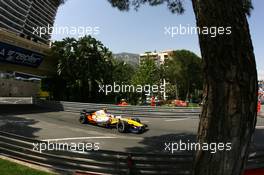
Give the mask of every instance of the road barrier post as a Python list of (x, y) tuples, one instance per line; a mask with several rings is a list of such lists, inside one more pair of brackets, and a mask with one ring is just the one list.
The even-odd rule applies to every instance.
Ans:
[(130, 153), (127, 158), (128, 174), (129, 175), (134, 175), (133, 170), (133, 163), (132, 156)]

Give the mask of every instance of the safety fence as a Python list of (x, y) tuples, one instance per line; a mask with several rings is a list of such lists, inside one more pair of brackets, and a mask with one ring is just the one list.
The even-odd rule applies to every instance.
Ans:
[[(43, 143), (47, 144), (47, 142), (21, 136), (4, 132), (0, 132), (0, 153), (9, 157), (45, 167), (47, 167), (63, 174), (72, 174), (76, 172), (80, 172), (89, 174), (92, 173), (111, 174), (126, 175), (130, 174), (163, 175), (163, 174), (170, 175), (170, 174), (177, 175), (190, 175), (193, 166), (194, 154), (186, 152), (171, 155), (161, 154), (153, 154), (131, 153), (108, 151), (90, 151), (79, 153), (81, 152), (46, 150), (41, 152), (34, 150), (34, 145)], [(264, 152), (258, 152), (250, 155), (248, 162), (247, 169), (258, 169), (264, 167)]]
[(61, 101), (50, 101), (38, 99), (34, 99), (34, 104), (38, 105), (38, 106), (59, 110), (78, 113), (82, 110), (99, 110), (103, 108), (107, 108), (108, 111), (116, 115), (128, 115), (138, 117), (164, 117), (168, 118), (183, 117), (191, 117), (198, 118), (200, 113), (200, 108), (177, 107), (164, 107), (156, 106), (158, 107), (142, 106), (122, 106), (107, 104), (84, 103), (71, 102)]
[(33, 102), (33, 98), (31, 97), (0, 97), (0, 104), (32, 104)]
[(63, 174), (78, 172), (82, 172), (89, 173), (89, 172), (107, 174), (116, 174), (120, 175), (124, 174), (144, 174), (149, 175), (154, 174), (163, 175), (161, 174), (186, 175), (192, 174), (191, 173), (193, 158), (193, 154), (181, 153), (171, 155), (155, 154), (147, 154), (129, 153), (109, 151), (90, 151), (83, 153), (64, 151), (45, 151), (41, 152), (34, 150), (33, 144), (41, 143), (45, 143), (45, 142), (12, 134), (3, 132), (0, 132), (0, 153), (10, 157), (46, 167), (56, 170), (59, 172), (64, 172)]

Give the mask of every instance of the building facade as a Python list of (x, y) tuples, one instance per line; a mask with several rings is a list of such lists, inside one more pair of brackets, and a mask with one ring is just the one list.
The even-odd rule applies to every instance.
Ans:
[(159, 66), (165, 63), (165, 60), (169, 58), (173, 51), (172, 51), (168, 50), (170, 51), (154, 52), (146, 52), (142, 54), (140, 54), (139, 60), (139, 64), (141, 64), (141, 62), (148, 58), (149, 59), (150, 59), (154, 60), (157, 66)]
[(53, 68), (57, 60), (55, 60), (46, 56), (50, 48), (49, 44), (50, 40), (50, 34), (51, 32), (40, 35), (36, 30), (36, 29), (52, 27), (54, 22), (58, 7), (64, 0), (0, 0), (0, 67), (1, 71), (12, 72), (22, 72), (39, 76), (47, 76), (53, 74), (56, 70)]
[(40, 43), (49, 44), (50, 35), (47, 31), (44, 35), (40, 35), (37, 29), (44, 28), (48, 28), (49, 26), (53, 26), (58, 7), (61, 1), (59, 0), (0, 0), (0, 27), (13, 32), (17, 34), (21, 37)]

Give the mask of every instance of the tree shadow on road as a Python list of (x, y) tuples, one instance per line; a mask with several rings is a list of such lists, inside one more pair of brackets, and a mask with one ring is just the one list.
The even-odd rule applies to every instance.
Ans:
[(126, 150), (127, 152), (136, 153), (134, 152), (143, 153), (156, 153), (171, 154), (168, 149), (166, 150), (165, 151), (166, 145), (176, 143), (182, 142), (183, 143), (196, 143), (196, 135), (195, 135), (192, 133), (177, 133), (175, 134), (170, 134), (162, 135), (158, 136), (146, 137), (141, 141), (138, 143), (142, 145), (142, 146), (127, 148)]
[(256, 129), (254, 134), (253, 137), (253, 143), (251, 144), (251, 148), (250, 152), (257, 152), (262, 151), (263, 153), (264, 149), (264, 129)]
[[(168, 134), (157, 136), (145, 137), (143, 140), (139, 142), (142, 146), (132, 147), (126, 149), (126, 152), (130, 153), (132, 156), (137, 157), (142, 155), (144, 160), (144, 165), (142, 170), (142, 161), (136, 157), (134, 160), (134, 171), (136, 171), (131, 174), (144, 174), (144, 171), (147, 170), (151, 171), (156, 174), (191, 174), (192, 169), (193, 165), (194, 155), (194, 150), (188, 150), (187, 145), (185, 149), (183, 145), (181, 151), (179, 148), (180, 143), (187, 144), (192, 143), (196, 143), (196, 135), (192, 133), (183, 132), (181, 133), (176, 133)], [(175, 149), (172, 152), (172, 147)]]
[[(264, 121), (264, 113), (262, 110), (259, 114), (258, 112), (257, 121), (257, 123), (254, 134), (253, 133), (253, 138), (252, 143), (250, 148), (250, 152), (252, 153), (259, 152), (264, 152), (264, 127), (263, 129)], [(263, 109), (264, 109), (264, 107), (260, 108)]]
[[(144, 138), (140, 143), (142, 146), (132, 147), (126, 149), (127, 152), (135, 155), (140, 154), (154, 154), (154, 155), (162, 157), (164, 161), (169, 160), (170, 160), (171, 157), (179, 155), (183, 155), (187, 154), (192, 155), (193, 159), (193, 161), (189, 163), (185, 164), (178, 164), (176, 163), (170, 166), (174, 167), (179, 167), (179, 169), (185, 170), (191, 172), (193, 166), (194, 160), (195, 150), (191, 151), (176, 151), (175, 149), (173, 153), (171, 149), (172, 143), (197, 143), (196, 135), (192, 133), (179, 133), (177, 134), (170, 134), (157, 136), (149, 137)], [(263, 154), (264, 150), (264, 129), (256, 129), (256, 130), (253, 137), (253, 141), (250, 148), (250, 155), (251, 155), (247, 164), (247, 168), (259, 166), (264, 165), (263, 162), (256, 157), (260, 154), (264, 155)], [(157, 173), (164, 171), (164, 169), (157, 169)], [(166, 145), (170, 145), (170, 149), (168, 149)], [(135, 164), (135, 167), (137, 167), (137, 164)], [(179, 172), (175, 173), (176, 174)]]
[(264, 168), (263, 158), (264, 156), (264, 129), (259, 129), (257, 127), (253, 136), (253, 140), (250, 146), (250, 152), (247, 164), (247, 168), (250, 169), (260, 168)]
[(33, 125), (39, 122), (37, 120), (31, 119), (22, 118), (10, 115), (1, 115), (0, 118), (0, 131), (11, 133), (26, 137), (32, 138), (36, 138), (35, 133), (41, 130), (41, 128), (34, 127)]

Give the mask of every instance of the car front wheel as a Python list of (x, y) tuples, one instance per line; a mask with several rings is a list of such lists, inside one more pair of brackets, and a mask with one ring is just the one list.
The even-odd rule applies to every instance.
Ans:
[(117, 128), (118, 132), (123, 133), (125, 133), (127, 129), (126, 123), (125, 122), (120, 120), (117, 124)]

